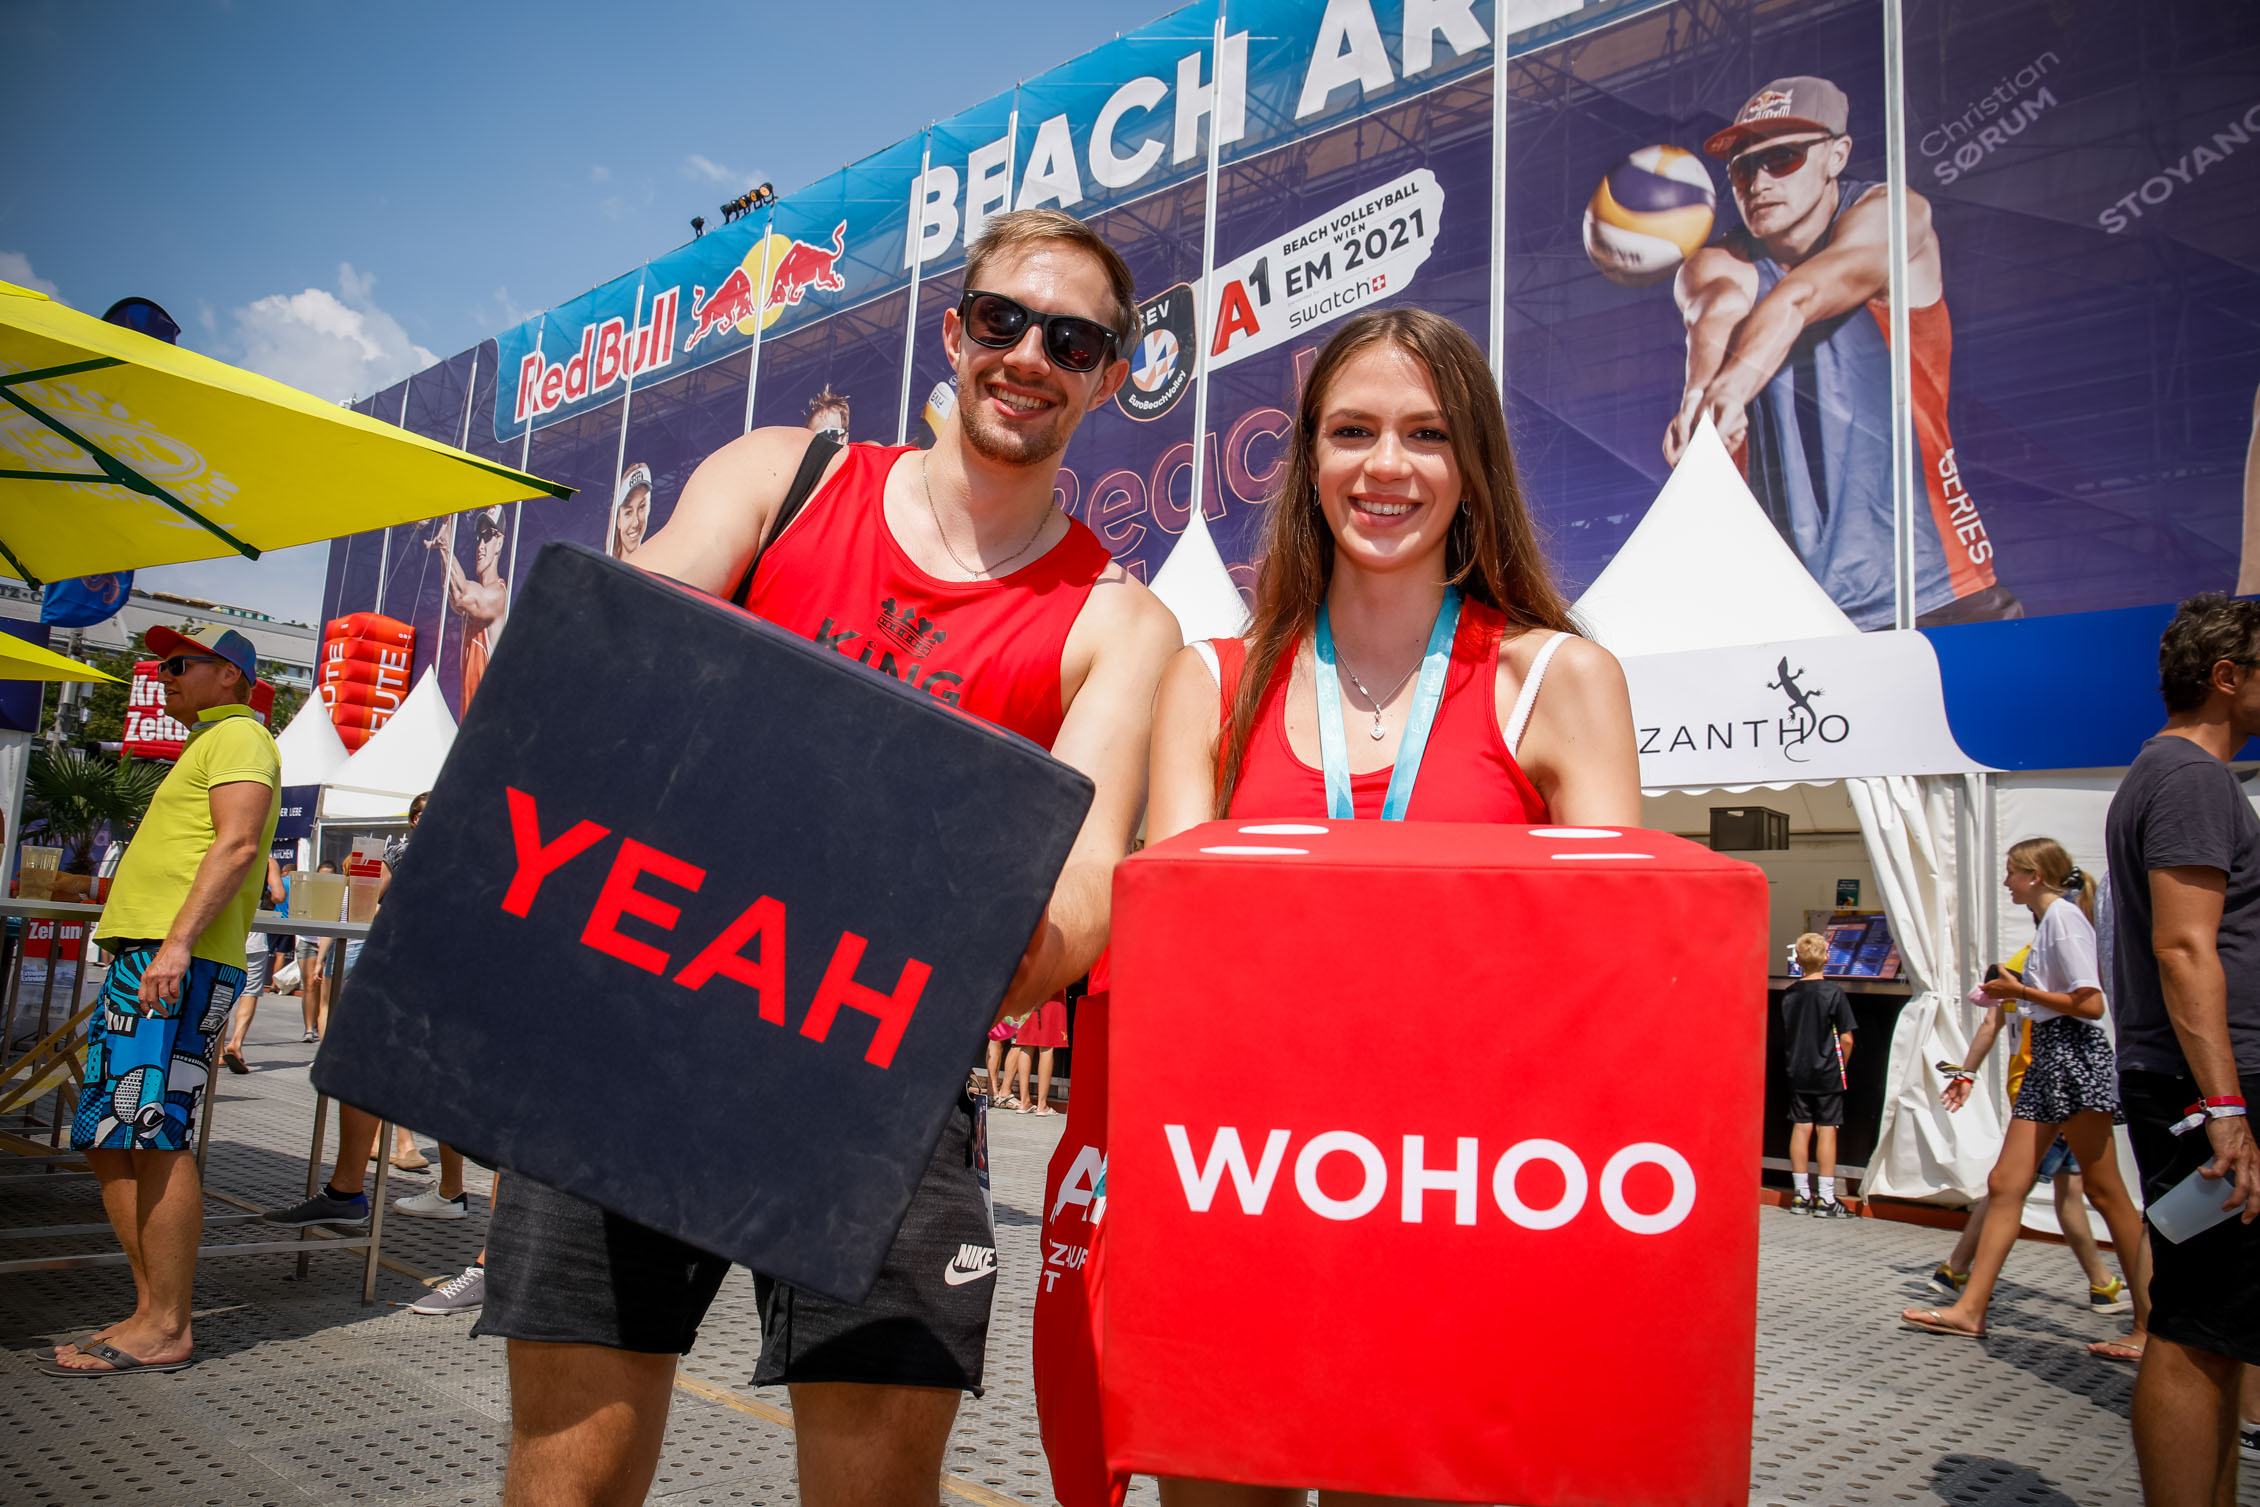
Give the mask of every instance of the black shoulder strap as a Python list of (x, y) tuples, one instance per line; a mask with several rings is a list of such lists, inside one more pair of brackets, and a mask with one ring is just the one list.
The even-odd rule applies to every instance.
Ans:
[(823, 431), (814, 435), (767, 536), (752, 558), (730, 599), (732, 604), (742, 608), (746, 606), (754, 576), (762, 557), (798, 515), (815, 490), (832, 458), (843, 446), (833, 431)]

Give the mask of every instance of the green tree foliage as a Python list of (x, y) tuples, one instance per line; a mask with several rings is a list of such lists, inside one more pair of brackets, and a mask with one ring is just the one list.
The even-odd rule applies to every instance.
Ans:
[(142, 816), (167, 771), (167, 766), (149, 761), (119, 760), (66, 747), (55, 751), (35, 746), (26, 778), (25, 826), (41, 826), (47, 843), (64, 848), (64, 871), (90, 874), (94, 867), (93, 841), (105, 825), (118, 835)]

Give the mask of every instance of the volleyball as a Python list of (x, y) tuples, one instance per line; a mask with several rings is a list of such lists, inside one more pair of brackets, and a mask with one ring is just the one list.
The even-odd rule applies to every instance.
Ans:
[(1692, 152), (1674, 146), (1654, 145), (1638, 150), (1612, 167), (1593, 192), (1583, 218), (1583, 245), (1594, 268), (1614, 283), (1632, 287), (1649, 285), (1670, 275), (1709, 238), (1714, 220), (1716, 197), (1707, 168)]

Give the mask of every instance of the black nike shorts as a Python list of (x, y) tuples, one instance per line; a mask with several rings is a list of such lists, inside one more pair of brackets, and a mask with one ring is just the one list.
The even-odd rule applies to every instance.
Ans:
[[(983, 1105), (961, 1096), (910, 1205), (875, 1287), (862, 1305), (847, 1305), (756, 1276), (764, 1343), (754, 1383), (847, 1382), (981, 1390), (986, 1333), (995, 1283), (995, 1242), (988, 1195)], [(688, 1353), (731, 1262), (569, 1195), (514, 1175), (505, 1179), (488, 1228), (486, 1301), (473, 1333), (549, 1343), (586, 1344), (652, 1354)]]

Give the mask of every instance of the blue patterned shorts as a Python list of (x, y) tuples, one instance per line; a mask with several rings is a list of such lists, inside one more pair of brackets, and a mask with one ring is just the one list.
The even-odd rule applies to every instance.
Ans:
[(221, 1032), (246, 978), (244, 969), (193, 959), (177, 1010), (169, 1017), (149, 1015), (137, 999), (142, 975), (158, 949), (155, 943), (126, 943), (115, 953), (99, 1007), (89, 1023), (89, 1048), (84, 1086), (72, 1125), (73, 1149), (190, 1150)]

